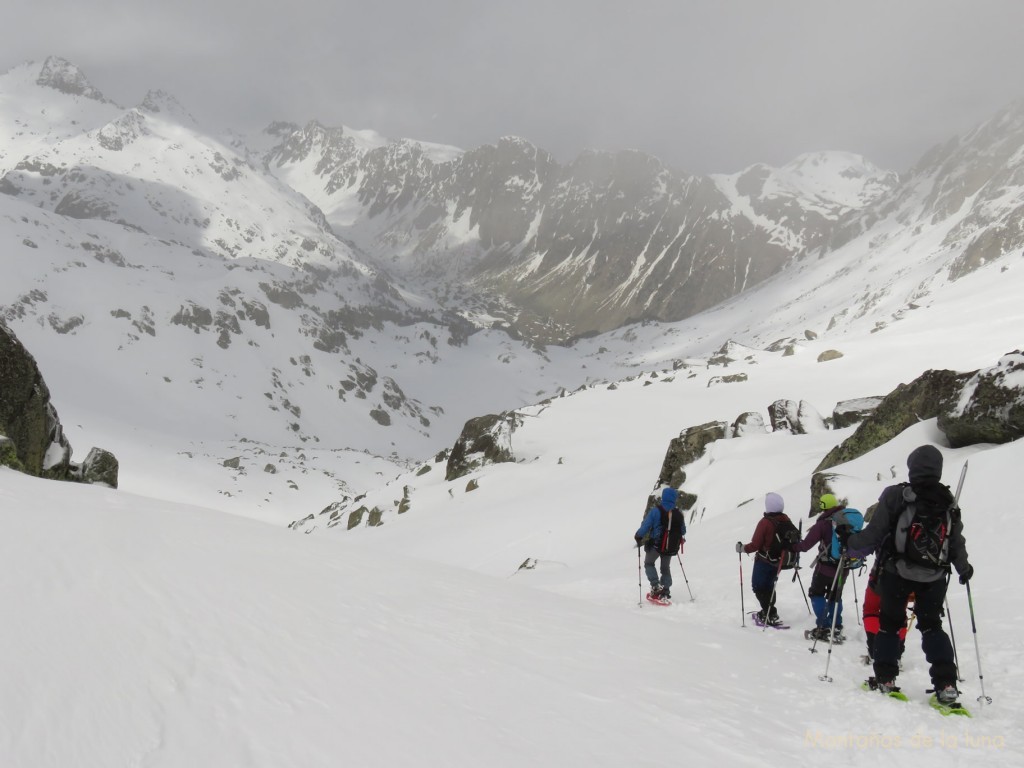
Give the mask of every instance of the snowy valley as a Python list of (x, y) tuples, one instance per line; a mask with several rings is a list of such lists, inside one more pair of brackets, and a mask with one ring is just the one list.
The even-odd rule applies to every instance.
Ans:
[[(1024, 440), (954, 447), (932, 417), (830, 471), (835, 492), (865, 510), (886, 485), (905, 479), (907, 453), (926, 442), (943, 450), (947, 484), (970, 462), (962, 499), (977, 631), (963, 587), (951, 585), (949, 603), (969, 719), (942, 718), (923, 703), (929, 676), (914, 632), (900, 680), (911, 702), (878, 701), (861, 691), (863, 634), (847, 591), (848, 643), (811, 654), (799, 630), (813, 625), (796, 583), (779, 582), (780, 613), (795, 626), (790, 632), (741, 627), (741, 597), (750, 611), (750, 560), (732, 550), (754, 530), (765, 492), (776, 491), (806, 527), (815, 468), (858, 427), (835, 428), (830, 415), (841, 402), (886, 395), (930, 370), (974, 371), (1017, 359), (1024, 319), (1024, 113), (1017, 104), (898, 175), (847, 153), (811, 153), (778, 170), (759, 165), (733, 176), (679, 178), (646, 156), (588, 156), (564, 170), (522, 139), (468, 151), (342, 129), (280, 124), (258, 140), (211, 137), (166, 93), (127, 110), (108, 102), (72, 65), (54, 60), (0, 74), (0, 317), (36, 359), (72, 445), (102, 445), (120, 458), (119, 489), (46, 481), (0, 466), (3, 598), (12, 622), (2, 663), (0, 764), (22, 766), (515, 766), (803, 763), (1018, 766), (1024, 758), (1017, 640), (1024, 610), (1008, 545), (1017, 516), (1012, 480), (1024, 457)], [(779, 399), (808, 404), (808, 430), (751, 429), (710, 443), (681, 486), (696, 498), (670, 608), (647, 605), (632, 538), (671, 442), (689, 427), (762, 413)], [(446, 480), (449, 452), (467, 420), (490, 413), (515, 421), (504, 460)], [(595, 296), (612, 296), (609, 327), (594, 325), (601, 306), (565, 298), (582, 281)], [(621, 210), (585, 188), (634, 189)], [(677, 219), (700, 209), (709, 215), (685, 232)], [(551, 343), (564, 327), (580, 331), (570, 344)], [(1006, 385), (1024, 390), (1017, 368)]]

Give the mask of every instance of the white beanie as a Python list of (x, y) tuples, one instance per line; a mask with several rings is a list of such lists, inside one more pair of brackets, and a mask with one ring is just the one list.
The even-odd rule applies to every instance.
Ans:
[(768, 492), (765, 497), (765, 511), (769, 513), (779, 513), (784, 511), (784, 500), (780, 495), (774, 492)]

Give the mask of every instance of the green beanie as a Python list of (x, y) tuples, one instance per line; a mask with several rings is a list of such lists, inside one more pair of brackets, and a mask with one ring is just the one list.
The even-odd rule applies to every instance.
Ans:
[(835, 496), (829, 493), (830, 494), (825, 494), (820, 497), (820, 510), (826, 511), (839, 506), (839, 504)]

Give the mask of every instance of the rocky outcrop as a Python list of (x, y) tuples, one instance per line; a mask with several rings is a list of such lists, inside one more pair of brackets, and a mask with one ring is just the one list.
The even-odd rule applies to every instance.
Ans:
[(497, 415), (490, 414), (471, 419), (467, 421), (448, 458), (445, 480), (451, 481), (464, 476), (488, 464), (515, 462), (511, 441), (514, 431), (522, 422), (520, 416), (512, 411)]
[(683, 467), (695, 461), (701, 457), (710, 443), (728, 436), (731, 430), (729, 423), (721, 420), (687, 428), (681, 432), (679, 436), (670, 442), (656, 485), (680, 488), (687, 478)]
[(71, 454), (57, 415), (50, 401), (50, 393), (34, 358), (7, 327), (0, 323), (0, 432), (13, 442), (14, 452), (23, 471), (34, 476), (43, 476), (52, 466), (48, 456), (54, 459), (58, 475), (62, 467), (66, 473), (65, 456)]
[(105, 485), (116, 489), (118, 482), (119, 462), (113, 454), (106, 450), (94, 447), (90, 450), (82, 464), (78, 474), (82, 482)]
[(769, 418), (773, 432), (789, 432), (793, 434), (807, 434), (821, 431), (828, 428), (824, 420), (815, 407), (807, 401), (802, 400), (798, 402), (786, 399), (775, 400), (768, 408)]
[(54, 479), (101, 483), (117, 488), (118, 462), (109, 452), (93, 448), (82, 467), (71, 462), (72, 449), (64, 434), (58, 415), (50, 400), (50, 393), (35, 360), (10, 329), (0, 322), (0, 464), (36, 476)]
[(94, 87), (78, 67), (66, 60), (55, 56), (50, 56), (45, 61), (36, 80), (38, 85), (55, 89), (69, 95), (79, 96), (101, 102), (107, 101), (99, 90)]
[(980, 370), (968, 379), (961, 390), (959, 399), (950, 409), (939, 414), (938, 426), (944, 432), (952, 448), (981, 443), (1006, 443), (1024, 436), (1024, 352), (1017, 350), (1003, 356), (994, 367)]
[(764, 434), (768, 431), (763, 416), (758, 412), (747, 412), (740, 415), (735, 421), (732, 426), (732, 434), (735, 438), (753, 434), (757, 435)]
[(818, 472), (854, 459), (880, 446), (917, 422), (937, 417), (941, 414), (952, 410), (958, 402), (963, 385), (972, 377), (972, 373), (958, 373), (947, 370), (930, 370), (909, 384), (900, 384), (893, 392), (886, 396), (869, 417), (865, 419), (851, 436), (827, 454), (814, 471)]
[(862, 422), (875, 411), (884, 398), (880, 396), (870, 396), (872, 397), (858, 398), (841, 401), (834, 407), (832, 415), (833, 427), (837, 429), (842, 429)]
[(994, 367), (966, 373), (931, 369), (909, 384), (902, 384), (874, 405), (875, 398), (847, 401), (836, 406), (836, 424), (843, 427), (838, 416), (841, 409), (844, 415), (868, 412), (854, 434), (830, 452), (817, 467), (811, 481), (812, 500), (832, 490), (830, 483), (836, 476), (824, 470), (854, 459), (882, 445), (916, 422), (933, 418), (953, 448), (982, 443), (1005, 443), (1024, 437), (1024, 352), (1017, 350), (1003, 356)]

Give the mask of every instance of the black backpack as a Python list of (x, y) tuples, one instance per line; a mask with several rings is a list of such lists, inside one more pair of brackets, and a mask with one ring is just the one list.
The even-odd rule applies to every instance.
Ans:
[(683, 513), (678, 509), (674, 507), (670, 510), (666, 510), (659, 503), (657, 506), (661, 513), (661, 519), (663, 532), (661, 538), (657, 543), (659, 552), (663, 554), (673, 554), (678, 552), (681, 540), (686, 532), (685, 519)]
[(773, 521), (774, 529), (765, 557), (770, 562), (777, 565), (781, 563), (781, 570), (793, 569), (796, 565), (797, 556), (788, 548), (800, 541), (800, 534), (798, 529), (787, 516)]
[(893, 544), (896, 555), (914, 564), (939, 569), (949, 569), (949, 538), (955, 517), (960, 513), (948, 486), (936, 483), (913, 488), (908, 484), (903, 485), (904, 506), (898, 518), (893, 536)]

